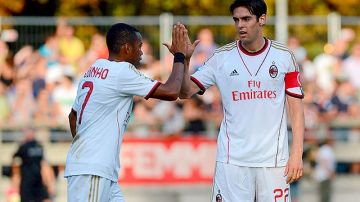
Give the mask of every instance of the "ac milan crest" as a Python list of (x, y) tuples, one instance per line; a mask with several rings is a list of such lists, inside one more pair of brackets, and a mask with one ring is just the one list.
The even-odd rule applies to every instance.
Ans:
[(269, 71), (269, 75), (273, 78), (275, 78), (278, 74), (278, 69), (274, 64), (270, 66)]
[(216, 202), (222, 202), (222, 195), (220, 194), (220, 190), (218, 190), (218, 194), (216, 196)]

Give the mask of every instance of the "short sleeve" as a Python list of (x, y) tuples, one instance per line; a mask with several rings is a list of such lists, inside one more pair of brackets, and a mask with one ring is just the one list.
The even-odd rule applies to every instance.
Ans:
[(200, 90), (199, 94), (203, 94), (206, 90), (207, 89), (214, 85), (216, 81), (215, 76), (216, 69), (218, 65), (217, 62), (217, 55), (214, 54), (205, 62), (203, 66), (201, 66), (192, 76), (191, 74), (191, 79), (200, 89)]
[(121, 95), (126, 96), (132, 96), (130, 95), (136, 96), (134, 95), (139, 96), (147, 98), (151, 95), (160, 84), (158, 81), (149, 78), (137, 70), (133, 65), (129, 64), (129, 65), (126, 69), (126, 66), (123, 71), (120, 71), (118, 77), (117, 88)]
[(289, 51), (288, 54), (289, 52), (289, 56), (287, 58), (288, 68), (288, 72), (298, 72), (300, 71), (294, 55), (293, 52)]
[(76, 112), (80, 110), (80, 106), (79, 93), (80, 93), (79, 91), (81, 90), (80, 86), (80, 82), (77, 90), (77, 95), (74, 101), (72, 108), (72, 110)]

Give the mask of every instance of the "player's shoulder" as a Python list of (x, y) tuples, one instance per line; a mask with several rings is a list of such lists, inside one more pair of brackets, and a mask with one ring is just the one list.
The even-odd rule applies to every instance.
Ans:
[(237, 45), (236, 41), (229, 43), (214, 50), (213, 54), (208, 58), (208, 60), (212, 58), (218, 58), (221, 57), (219, 58), (227, 57), (225, 56), (233, 50), (236, 50)]
[(230, 51), (234, 49), (236, 49), (237, 46), (237, 42), (235, 41), (230, 43), (229, 43), (216, 49), (215, 49), (214, 53), (220, 53)]
[(271, 40), (269, 39), (271, 43), (270, 43), (273, 48), (279, 51), (283, 51), (285, 52), (292, 53), (292, 51), (284, 44), (280, 42), (275, 40)]

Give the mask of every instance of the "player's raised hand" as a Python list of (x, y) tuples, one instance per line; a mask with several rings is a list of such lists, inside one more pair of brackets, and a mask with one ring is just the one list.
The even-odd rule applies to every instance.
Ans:
[[(200, 40), (195, 40), (194, 43), (192, 43), (187, 33), (185, 39), (187, 46), (187, 51), (185, 55), (185, 56), (188, 60), (192, 55), (196, 47), (200, 42)], [(184, 26), (183, 24), (182, 26)]]
[(176, 25), (174, 25), (172, 32), (172, 42), (170, 46), (168, 43), (163, 43), (163, 45), (167, 47), (169, 51), (173, 54), (177, 52), (180, 52), (184, 54), (185, 55), (187, 51), (187, 44), (185, 40), (185, 36), (187, 36), (187, 30), (182, 24), (178, 22)]
[(184, 41), (186, 45), (186, 50), (187, 51), (183, 52), (186, 57), (186, 58), (190, 58), (192, 55), (197, 45), (199, 44), (200, 40), (197, 40), (193, 43), (191, 43), (191, 41), (188, 35), (188, 32), (186, 28), (183, 24), (179, 23), (178, 23), (174, 26), (172, 34), (173, 40), (171, 45), (166, 43), (163, 43), (163, 45), (167, 47), (169, 51), (173, 54), (177, 51), (174, 50), (174, 38), (176, 37), (177, 29), (183, 30), (182, 31), (180, 36), (179, 36), (183, 43)]

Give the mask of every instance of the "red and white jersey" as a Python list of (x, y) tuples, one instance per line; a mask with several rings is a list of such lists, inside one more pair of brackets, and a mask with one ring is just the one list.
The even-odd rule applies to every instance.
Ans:
[[(196, 83), (201, 90), (199, 95), (211, 86), (216, 85), (220, 91), (223, 105), (224, 117), (220, 129), (217, 144), (217, 161), (228, 163), (240, 166), (255, 167), (272, 167), (285, 166), (288, 159), (288, 139), (285, 98), (286, 93), (294, 96), (303, 97), (302, 92), (297, 92), (298, 88), (287, 88), (293, 90), (285, 91), (285, 79), (286, 75), (292, 75), (298, 73), (298, 68), (293, 55), (290, 50), (278, 42), (266, 39), (266, 43), (262, 49), (255, 53), (249, 53), (241, 46), (239, 41), (228, 44), (216, 50), (212, 56), (208, 59), (200, 69), (191, 76), (192, 81)], [(300, 83), (299, 78), (295, 77), (298, 84)]]
[(65, 176), (82, 175), (97, 175), (114, 181), (118, 181), (118, 172), (120, 167), (119, 158), (119, 153), (123, 136), (131, 114), (133, 103), (133, 96), (135, 95), (147, 98), (160, 83), (150, 79), (139, 72), (132, 64), (125, 62), (116, 62), (103, 59), (98, 59), (88, 70), (80, 80), (76, 98), (73, 107), (77, 114), (77, 134), (74, 139), (67, 157), (65, 172)]

